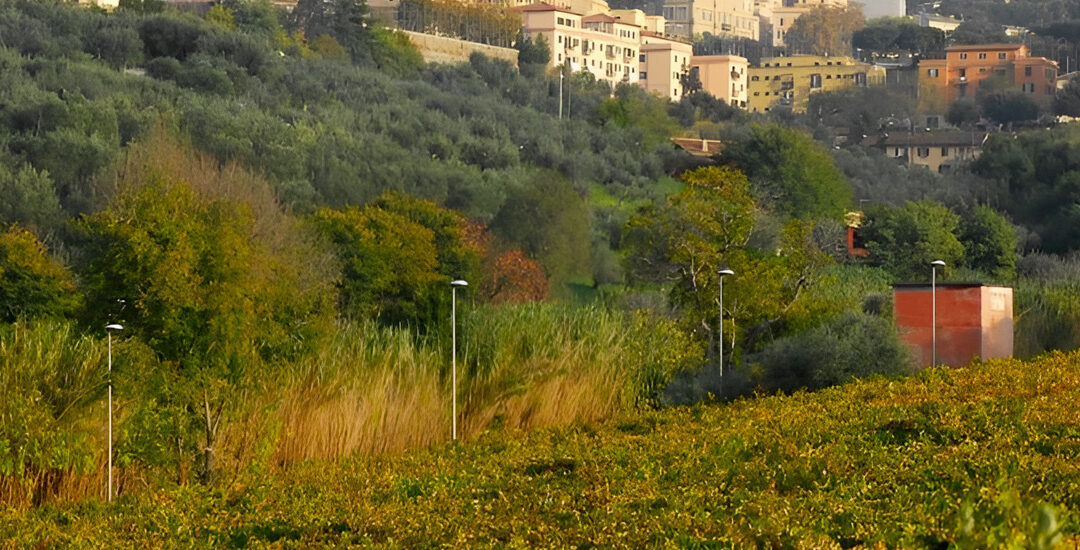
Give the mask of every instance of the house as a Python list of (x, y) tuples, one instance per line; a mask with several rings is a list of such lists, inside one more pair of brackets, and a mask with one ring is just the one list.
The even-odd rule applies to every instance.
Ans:
[(1044, 104), (1052, 100), (1055, 94), (1058, 71), (1058, 63), (1043, 57), (1030, 57), (1028, 46), (1021, 44), (987, 44), (948, 47), (944, 59), (925, 59), (919, 62), (919, 81), (920, 111), (942, 113), (954, 101), (961, 98), (975, 98), (977, 89), (982, 82), (992, 78), (999, 87), (1016, 88)]
[(798, 113), (806, 112), (810, 94), (819, 92), (838, 90), (858, 86), (875, 86), (884, 85), (886, 81), (886, 70), (845, 56), (825, 56), (798, 55), (784, 57), (762, 58), (760, 67), (749, 67), (748, 98), (747, 104), (750, 112), (767, 112), (778, 108), (791, 110)]
[(877, 137), (868, 137), (863, 143), (867, 146), (874, 147), (884, 152), (885, 155), (902, 160), (908, 164), (923, 166), (933, 172), (946, 173), (961, 164), (976, 160), (990, 134), (980, 131), (945, 130), (941, 131), (912, 133), (901, 131)]
[(683, 77), (689, 73), (693, 54), (693, 47), (691, 43), (642, 31), (639, 61), (639, 84), (647, 90), (675, 101), (679, 101), (685, 93), (683, 81)]
[(701, 83), (702, 90), (727, 103), (732, 106), (743, 108), (747, 107), (749, 65), (746, 58), (734, 55), (710, 55), (708, 56), (693, 56), (690, 63), (692, 71), (696, 72), (698, 79)]

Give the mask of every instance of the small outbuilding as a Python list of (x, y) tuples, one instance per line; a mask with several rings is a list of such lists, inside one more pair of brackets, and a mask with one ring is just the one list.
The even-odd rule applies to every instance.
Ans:
[(899, 283), (894, 285), (894, 316), (901, 337), (911, 348), (918, 365), (928, 366), (933, 363), (934, 328), (936, 324), (937, 362), (942, 365), (962, 366), (977, 358), (987, 359), (1011, 357), (1013, 352), (1013, 288), (978, 283), (937, 283), (936, 288), (936, 322), (934, 323), (932, 285), (925, 283)]

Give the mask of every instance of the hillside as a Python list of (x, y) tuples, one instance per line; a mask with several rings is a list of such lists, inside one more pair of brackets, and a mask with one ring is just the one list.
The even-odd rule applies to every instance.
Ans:
[(280, 472), (250, 472), (226, 488), (182, 487), (151, 495), (124, 497), (114, 508), (95, 501), (0, 515), (0, 532), (17, 533), (17, 545), (132, 547), (205, 545), (240, 547), (270, 543), (282, 546), (372, 544), (391, 547), (458, 546), (772, 547), (777, 548), (884, 547), (1050, 547), (1055, 540), (1075, 540), (1080, 502), (1080, 409), (1080, 354), (1053, 354), (1031, 362), (995, 361), (966, 368), (929, 370), (911, 378), (863, 380), (821, 392), (745, 399), (724, 406), (701, 405), (638, 415), (596, 427), (580, 426), (527, 434), (491, 431), (477, 442), (380, 458), (356, 458), (337, 463), (307, 462)]

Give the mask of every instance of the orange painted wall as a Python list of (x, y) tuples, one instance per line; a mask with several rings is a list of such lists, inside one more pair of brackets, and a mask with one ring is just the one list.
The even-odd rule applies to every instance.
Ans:
[[(945, 284), (937, 286), (937, 344), (939, 364), (958, 366), (966, 365), (976, 357), (989, 358), (1010, 356), (1012, 352), (1012, 289), (975, 285), (953, 286)], [(894, 314), (901, 337), (911, 348), (917, 363), (922, 366), (930, 366), (933, 355), (932, 346), (933, 334), (931, 320), (931, 285), (894, 288)], [(991, 289), (997, 290), (993, 300), (996, 304), (1002, 300), (1007, 300), (1007, 307), (997, 308), (992, 313), (984, 310), (984, 304), (989, 304)]]

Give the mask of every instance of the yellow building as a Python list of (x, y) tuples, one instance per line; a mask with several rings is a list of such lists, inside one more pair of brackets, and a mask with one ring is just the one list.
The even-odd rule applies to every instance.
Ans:
[(788, 109), (800, 113), (806, 111), (810, 95), (817, 92), (838, 90), (858, 86), (877, 86), (886, 84), (886, 70), (845, 56), (825, 56), (798, 55), (785, 57), (763, 58), (760, 67), (749, 67), (748, 107), (751, 112), (767, 112), (777, 108)]
[(608, 15), (600, 14), (586, 16), (541, 2), (516, 9), (522, 16), (524, 33), (533, 39), (542, 35), (551, 49), (551, 66), (558, 67), (568, 63), (572, 71), (589, 71), (597, 80), (607, 82), (613, 86), (620, 82), (637, 83), (639, 79), (639, 50), (642, 39), (640, 27), (620, 21)]
[(708, 56), (694, 56), (691, 61), (691, 69), (697, 72), (698, 78), (702, 85), (702, 90), (733, 106), (743, 108), (747, 107), (748, 60), (744, 57), (733, 55), (712, 55)]
[(666, 23), (666, 34), (689, 39), (708, 33), (713, 35), (740, 37), (756, 40), (760, 38), (759, 18), (755, 13), (753, 0), (664, 0), (663, 13)]
[(685, 95), (682, 79), (690, 70), (693, 48), (691, 43), (643, 31), (639, 59), (639, 84), (647, 90), (677, 102)]

